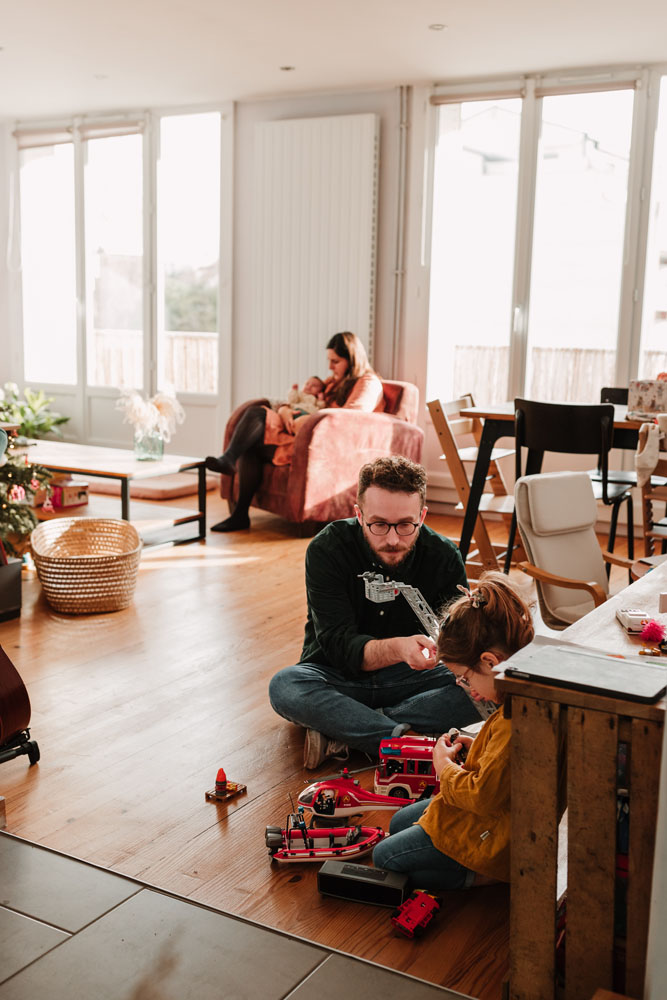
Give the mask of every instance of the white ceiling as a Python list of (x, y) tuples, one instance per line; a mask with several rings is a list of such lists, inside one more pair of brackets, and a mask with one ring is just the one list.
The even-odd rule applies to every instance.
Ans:
[[(0, 117), (26, 119), (81, 112), (175, 106), (342, 89), (362, 89), (551, 69), (657, 62), (667, 60), (667, 3), (663, 0), (501, 0), (239, 0), (13, 0), (6, 0), (0, 21)], [(433, 23), (447, 25), (442, 31), (428, 30)], [(280, 71), (284, 65), (296, 67), (292, 72)]]

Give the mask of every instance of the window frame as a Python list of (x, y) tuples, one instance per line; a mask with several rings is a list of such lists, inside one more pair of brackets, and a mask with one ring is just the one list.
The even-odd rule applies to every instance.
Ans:
[[(231, 387), (233, 163), (234, 151), (234, 108), (231, 102), (217, 102), (213, 104), (161, 108), (137, 112), (130, 111), (106, 116), (83, 115), (65, 119), (35, 122), (15, 122), (12, 132), (14, 139), (13, 163), (14, 189), (17, 200), (20, 183), (20, 149), (33, 145), (50, 145), (54, 142), (71, 142), (74, 150), (74, 220), (76, 251), (76, 286), (77, 308), (76, 335), (76, 383), (29, 382), (55, 398), (58, 408), (69, 415), (68, 435), (84, 443), (124, 446), (126, 435), (119, 436), (118, 419), (108, 420), (119, 391), (114, 387), (89, 385), (87, 378), (87, 340), (84, 195), (85, 139), (123, 134), (123, 129), (142, 133), (144, 276), (143, 313), (143, 385), (135, 387), (149, 396), (157, 391), (158, 308), (157, 303), (157, 164), (159, 156), (159, 131), (162, 118), (214, 112), (220, 114), (220, 223), (218, 285), (218, 393), (179, 392), (178, 397), (183, 406), (199, 413), (197, 421), (209, 427), (214, 441), (221, 437), (225, 417), (231, 407)], [(16, 380), (25, 385), (24, 338), (22, 315), (22, 286), (19, 273), (11, 289), (12, 339), (12, 366)], [(20, 211), (16, 210), (12, 252), (20, 258)]]
[(437, 85), (430, 92), (431, 119), (428, 135), (424, 238), (425, 258), (429, 283), (432, 277), (430, 253), (434, 197), (434, 164), (438, 129), (438, 108), (440, 104), (517, 97), (522, 99), (514, 263), (510, 330), (508, 334), (510, 348), (507, 399), (524, 394), (526, 380), (534, 219), (539, 145), (543, 97), (568, 93), (586, 93), (633, 87), (634, 97), (618, 320), (616, 336), (615, 384), (625, 385), (636, 375), (639, 359), (655, 135), (658, 117), (661, 78), (667, 74), (667, 63), (642, 67), (601, 68), (539, 74)]

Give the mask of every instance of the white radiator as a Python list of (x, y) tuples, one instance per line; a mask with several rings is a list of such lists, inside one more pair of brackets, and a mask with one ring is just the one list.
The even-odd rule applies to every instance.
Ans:
[(252, 344), (243, 345), (254, 360), (253, 379), (258, 393), (283, 398), (290, 385), (312, 374), (327, 375), (325, 345), (336, 331), (351, 330), (364, 342), (372, 359), (374, 313), (379, 120), (373, 113), (259, 123), (256, 127), (253, 220), (253, 305)]

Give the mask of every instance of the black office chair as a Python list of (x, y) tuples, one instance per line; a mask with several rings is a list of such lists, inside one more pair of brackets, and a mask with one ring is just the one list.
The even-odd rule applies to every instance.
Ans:
[[(522, 476), (540, 473), (544, 454), (548, 451), (567, 454), (595, 454), (599, 456), (600, 482), (592, 481), (595, 498), (611, 508), (611, 521), (607, 548), (611, 553), (614, 549), (619, 512), (622, 505), (627, 504), (628, 558), (634, 558), (634, 539), (632, 483), (611, 483), (608, 474), (608, 457), (613, 441), (614, 407), (610, 404), (545, 403), (517, 398), (515, 402), (516, 480)], [(514, 546), (516, 522), (514, 517), (510, 530), (508, 553), (505, 563), (505, 572), (509, 572), (511, 553)], [(522, 448), (528, 448), (525, 469), (521, 467)]]

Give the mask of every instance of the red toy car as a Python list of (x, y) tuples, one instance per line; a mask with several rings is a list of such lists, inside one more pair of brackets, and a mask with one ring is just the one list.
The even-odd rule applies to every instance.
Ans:
[(415, 890), (408, 899), (399, 906), (394, 912), (391, 919), (394, 926), (400, 933), (411, 939), (422, 934), (440, 909), (441, 905), (440, 899), (422, 890)]

